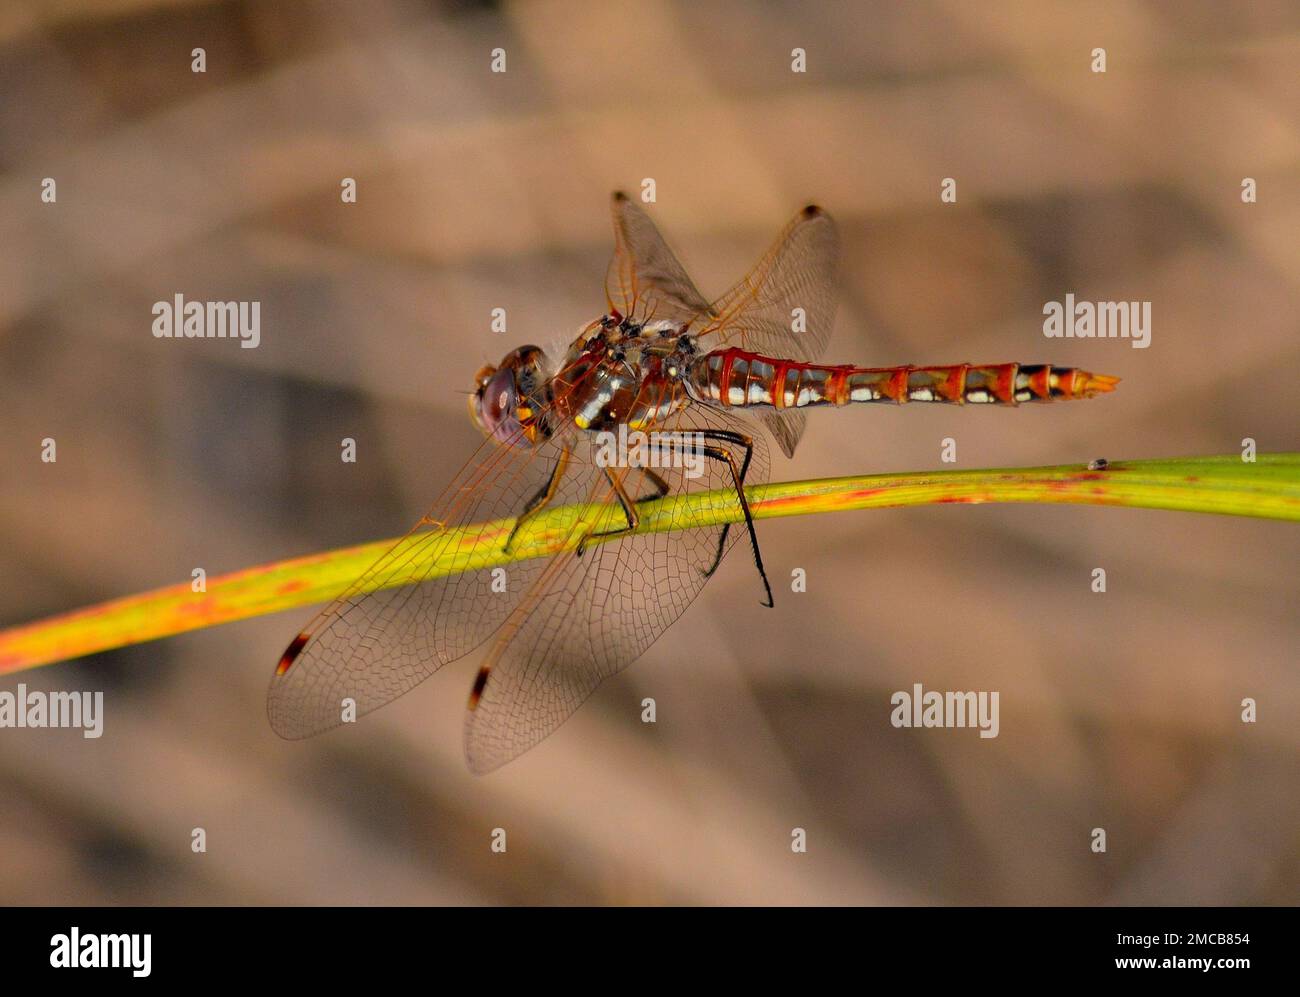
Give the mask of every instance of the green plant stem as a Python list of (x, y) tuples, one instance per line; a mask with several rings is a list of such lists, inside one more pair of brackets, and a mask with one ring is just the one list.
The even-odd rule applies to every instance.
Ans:
[[(1250, 464), (1235, 456), (1115, 462), (1100, 471), (1077, 465), (1030, 468), (867, 475), (765, 485), (746, 489), (753, 513), (760, 520), (826, 512), (941, 504), (1016, 503), (1070, 503), (1200, 512), (1300, 521), (1300, 454), (1263, 454)], [(416, 534), (250, 568), (208, 580), (206, 592), (194, 592), (188, 582), (108, 602), (0, 631), (0, 674), (224, 623), (326, 601), (338, 595), (395, 543), (416, 543)], [(440, 549), (441, 556), (415, 563), (432, 577), (550, 555), (576, 544), (579, 534), (556, 524), (572, 522), (572, 510), (549, 510), (528, 521), (508, 553), (503, 546), (513, 520), (462, 528), (451, 543), (421, 546)], [(715, 492), (671, 497), (642, 506), (638, 533), (664, 532), (687, 519), (701, 526), (739, 521), (739, 505)], [(584, 510), (584, 519), (594, 520), (601, 507)]]

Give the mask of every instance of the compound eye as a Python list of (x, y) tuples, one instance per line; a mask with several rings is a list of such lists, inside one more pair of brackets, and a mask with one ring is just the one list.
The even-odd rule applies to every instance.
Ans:
[(513, 370), (504, 369), (496, 372), (484, 385), (479, 401), (480, 420), (485, 430), (502, 442), (513, 442), (520, 432), (520, 424), (517, 417), (517, 400)]

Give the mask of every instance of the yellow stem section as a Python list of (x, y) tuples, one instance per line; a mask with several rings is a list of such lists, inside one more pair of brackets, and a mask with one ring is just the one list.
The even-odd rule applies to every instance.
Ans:
[[(1201, 512), (1300, 521), (1300, 454), (1260, 454), (1254, 463), (1232, 456), (1114, 462), (1100, 471), (1077, 465), (1034, 468), (929, 472), (855, 476), (757, 486), (746, 490), (756, 520), (837, 511), (953, 503), (1070, 503)], [(327, 601), (337, 596), (395, 543), (411, 543), (420, 533), (250, 568), (209, 580), (206, 592), (194, 592), (188, 582), (104, 603), (0, 631), (0, 675), (218, 624)], [(513, 520), (457, 529), (466, 540), (424, 545), (442, 553), (410, 567), (428, 566), (428, 577), (444, 576), (453, 570), (478, 570), (555, 553), (576, 544), (581, 532), (559, 527), (572, 522), (572, 511), (543, 511), (523, 526), (509, 554), (502, 547)], [(639, 533), (663, 532), (687, 516), (701, 527), (740, 520), (739, 504), (708, 493), (670, 497), (640, 507)], [(609, 511), (594, 505), (584, 516), (590, 521)]]

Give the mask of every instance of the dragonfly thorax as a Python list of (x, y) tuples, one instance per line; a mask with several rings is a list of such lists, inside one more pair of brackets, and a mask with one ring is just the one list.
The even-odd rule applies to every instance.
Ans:
[(640, 323), (613, 313), (591, 324), (571, 347), (553, 384), (552, 396), (558, 416), (580, 430), (596, 433), (616, 430), (621, 424), (636, 429), (657, 425), (688, 402), (682, 382), (697, 347), (680, 323), (664, 320)]

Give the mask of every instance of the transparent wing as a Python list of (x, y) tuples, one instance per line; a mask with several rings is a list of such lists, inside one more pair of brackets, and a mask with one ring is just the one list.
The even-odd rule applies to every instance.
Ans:
[(642, 321), (665, 319), (687, 324), (708, 312), (709, 304), (695, 286), (649, 217), (639, 205), (622, 192), (615, 192), (610, 202), (615, 236), (615, 252), (608, 267), (606, 279), (606, 295), (611, 308)]
[[(344, 698), (354, 699), (360, 716), (402, 695), (444, 665), (474, 650), (502, 625), (532, 581), (542, 574), (548, 558), (533, 559), (509, 564), (510, 584), (498, 592), (490, 569), (472, 567), (483, 543), (504, 545), (514, 520), (544, 487), (565, 457), (566, 439), (559, 435), (531, 450), (486, 440), (416, 527), (386, 553), (306, 627), (285, 652), (268, 689), (268, 715), (274, 731), (286, 738), (306, 737), (340, 724)], [(554, 503), (558, 507), (577, 500), (581, 488), (576, 476), (561, 476)], [(449, 559), (451, 573), (431, 578), (432, 565), (439, 557)]]
[[(604, 681), (640, 656), (687, 608), (707, 581), (706, 572), (718, 556), (722, 527), (702, 525), (705, 514), (676, 509), (670, 532), (620, 537), (588, 548), (583, 555), (559, 554), (515, 608), (493, 644), (471, 696), (464, 735), (467, 761), (474, 772), (487, 773), (522, 753), (556, 730)], [(719, 431), (742, 435), (752, 440), (753, 452), (745, 478), (747, 486), (767, 481), (769, 460), (762, 436), (740, 420), (717, 410), (690, 407), (656, 428), (661, 432)], [(685, 467), (656, 469), (672, 495), (718, 492), (708, 509), (739, 510), (731, 469), (724, 462), (703, 457), (696, 477)], [(595, 499), (606, 503), (601, 528), (617, 528), (627, 521), (608, 483)], [(635, 498), (654, 493), (654, 483), (637, 469), (625, 468), (620, 471), (625, 491)], [(750, 544), (743, 524), (730, 526), (723, 543), (723, 553), (737, 543)], [(712, 441), (733, 453), (738, 467), (744, 459), (744, 448), (732, 442)], [(755, 576), (755, 597), (761, 596), (761, 584)]]
[[(617, 248), (607, 271), (606, 292), (611, 308), (640, 319), (665, 318), (692, 326), (710, 350), (727, 343), (775, 357), (814, 362), (823, 356), (832, 331), (838, 280), (839, 237), (833, 218), (814, 204), (803, 209), (783, 230), (756, 266), (728, 292), (711, 305), (703, 298), (646, 213), (626, 195), (616, 191), (611, 202)], [(792, 457), (806, 427), (806, 413), (790, 410), (762, 414), (761, 419), (787, 456)]]
[[(793, 219), (752, 271), (711, 306), (706, 320), (696, 333), (707, 350), (733, 345), (769, 356), (809, 362), (822, 358), (832, 331), (838, 280), (839, 239), (836, 224), (824, 210), (810, 204)], [(786, 410), (763, 414), (762, 419), (788, 457), (793, 455), (806, 423), (805, 412)]]

